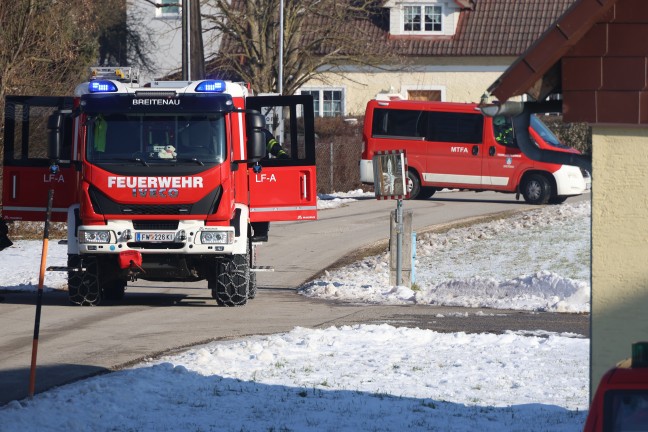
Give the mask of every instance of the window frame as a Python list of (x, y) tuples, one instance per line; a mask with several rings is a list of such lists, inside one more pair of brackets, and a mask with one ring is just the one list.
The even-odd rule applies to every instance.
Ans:
[[(304, 87), (299, 90), (299, 94), (313, 95), (314, 113), (316, 117), (335, 117), (340, 116), (342, 117), (346, 115), (346, 90), (342, 87)], [(339, 114), (337, 111), (325, 111), (325, 101), (324, 94), (327, 92), (340, 92), (339, 107)], [(324, 115), (327, 112), (333, 113), (333, 115)], [(314, 93), (318, 94), (316, 98)], [(334, 101), (332, 98), (330, 101)]]
[[(444, 34), (445, 29), (444, 23), (445, 9), (443, 4), (423, 3), (417, 4), (404, 4), (401, 8), (401, 30), (403, 34), (413, 35), (420, 34), (429, 34), (431, 35)], [(434, 18), (428, 23), (426, 19), (429, 15)], [(425, 29), (428, 24), (433, 27), (429, 30)], [(428, 8), (432, 11), (428, 16), (427, 12)], [(412, 29), (407, 29), (408, 25), (412, 25)], [(418, 26), (420, 29), (414, 29), (414, 26)], [(418, 16), (418, 22), (414, 19)], [(408, 21), (410, 15), (413, 17)], [(438, 29), (433, 28), (438, 25)]]
[[(182, 15), (181, 10), (182, 6), (180, 1), (168, 0), (157, 0), (155, 3), (155, 19), (181, 19)], [(164, 9), (168, 7), (176, 7), (178, 11), (174, 12), (165, 12)]]

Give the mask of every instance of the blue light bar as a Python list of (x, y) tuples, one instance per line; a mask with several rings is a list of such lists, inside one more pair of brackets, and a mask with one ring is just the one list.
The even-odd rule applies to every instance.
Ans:
[(89, 82), (89, 93), (98, 93), (115, 92), (118, 90), (116, 85), (112, 81), (99, 80)]
[(225, 81), (221, 80), (206, 80), (199, 83), (196, 87), (195, 92), (224, 92), (226, 87)]

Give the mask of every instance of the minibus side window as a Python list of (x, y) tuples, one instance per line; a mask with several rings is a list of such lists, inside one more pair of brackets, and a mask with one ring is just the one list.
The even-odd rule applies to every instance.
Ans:
[(428, 134), (426, 138), (429, 141), (448, 142), (467, 143), (478, 144), (482, 142), (483, 126), (483, 116), (480, 114), (437, 112), (429, 112), (428, 117)]
[(493, 119), (493, 129), (495, 141), (504, 146), (518, 148), (513, 131), (513, 127), (512, 122), (510, 117), (500, 116), (495, 116)]
[(373, 114), (372, 137), (391, 137), (414, 138), (422, 139), (426, 135), (425, 126), (425, 113), (418, 110), (375, 109)]

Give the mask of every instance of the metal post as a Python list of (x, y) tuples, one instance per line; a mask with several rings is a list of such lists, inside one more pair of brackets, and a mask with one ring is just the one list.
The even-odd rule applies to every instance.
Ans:
[(329, 163), (330, 184), (330, 193), (336, 192), (334, 190), (334, 178), (333, 180), (334, 175), (333, 158), (334, 158), (333, 143), (332, 141), (330, 144), (329, 160), (330, 164)]
[(397, 245), (397, 258), (396, 285), (399, 286), (402, 284), (402, 253), (403, 231), (403, 219), (402, 200), (398, 198), (397, 202), (396, 221)]
[(186, 28), (187, 34), (187, 80), (190, 81), (192, 80), (192, 75), (191, 71), (192, 67), (191, 54), (191, 23), (190, 0), (186, 0), (186, 4), (187, 8), (185, 12), (186, 12), (187, 18), (186, 20), (187, 24)]
[(38, 347), (39, 332), (42, 302), (44, 279), (48, 246), (49, 228), (49, 223), (51, 216), (51, 211), (52, 207), (54, 190), (50, 188), (48, 199), (44, 229), (41, 262), (37, 295), (37, 300), (35, 321), (33, 341), (30, 373), (29, 388), (28, 393), (29, 397), (33, 397), (35, 390), (35, 383), (36, 363)]
[[(279, 56), (278, 79), (278, 91), (279, 95), (283, 95), (283, 73), (284, 29), (284, 0), (280, 0), (279, 23)], [(283, 146), (285, 145), (284, 134), (284, 116), (283, 107), (279, 111), (279, 144)]]
[(279, 23), (279, 56), (278, 79), (278, 92), (281, 96), (283, 92), (283, 55), (284, 33), (284, 0), (280, 0)]

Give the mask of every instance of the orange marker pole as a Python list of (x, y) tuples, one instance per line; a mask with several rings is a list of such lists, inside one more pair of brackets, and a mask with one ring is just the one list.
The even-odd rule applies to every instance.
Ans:
[(50, 188), (49, 192), (44, 229), (42, 250), (37, 297), (36, 313), (32, 349), (30, 376), (28, 397), (33, 397), (35, 390), (35, 386), (36, 364), (38, 345), (40, 321), (42, 304), (42, 298), (48, 246), (49, 225), (51, 214), (54, 190)]

